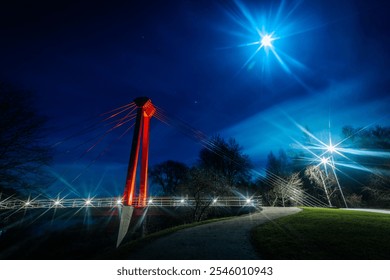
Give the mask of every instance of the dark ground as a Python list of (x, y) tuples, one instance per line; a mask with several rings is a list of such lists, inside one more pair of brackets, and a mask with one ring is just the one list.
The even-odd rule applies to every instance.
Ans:
[[(16, 213), (9, 211), (0, 211), (0, 259), (16, 260), (21, 259), (29, 259), (42, 260), (51, 259), (58, 260), (73, 259), (77, 260), (101, 258), (106, 251), (111, 251), (115, 248), (119, 225), (118, 209), (84, 208), (82, 209), (51, 209), (23, 210)], [(139, 213), (133, 218), (128, 235), (124, 238), (124, 243), (154, 232), (170, 227), (191, 222), (191, 209), (165, 207), (160, 209), (149, 210), (144, 223), (141, 222), (142, 213)], [(251, 209), (220, 209), (209, 214), (207, 218), (214, 218), (246, 214)]]
[(181, 230), (157, 239), (150, 242), (144, 246), (133, 251), (129, 248), (127, 255), (124, 252), (126, 245), (120, 252), (122, 258), (132, 259), (165, 260), (223, 260), (228, 259), (239, 260), (260, 259), (263, 257), (257, 253), (251, 242), (250, 232), (252, 228), (277, 218), (298, 213), (301, 209), (293, 207), (265, 207), (260, 211), (234, 218), (206, 224)]

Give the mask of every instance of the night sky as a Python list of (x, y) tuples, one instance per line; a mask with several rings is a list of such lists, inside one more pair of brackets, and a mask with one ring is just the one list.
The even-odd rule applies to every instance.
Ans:
[[(131, 132), (112, 144), (113, 139), (123, 132), (114, 132), (99, 142), (94, 151), (85, 156), (80, 156), (94, 141), (80, 145), (96, 134), (78, 134), (79, 130), (102, 118), (100, 114), (128, 103), (138, 96), (149, 96), (155, 105), (209, 136), (219, 134), (224, 137), (234, 137), (243, 147), (259, 171), (264, 167), (267, 155), (271, 150), (276, 152), (281, 148), (290, 149), (294, 139), (302, 139), (302, 132), (296, 124), (306, 126), (318, 137), (327, 143), (330, 132), (335, 142), (339, 140), (341, 127), (348, 124), (356, 127), (390, 125), (389, 111), (390, 71), (390, 22), (388, 1), (343, 0), (285, 1), (98, 1), (15, 1), (0, 4), (0, 79), (35, 93), (37, 109), (49, 118), (47, 142), (59, 149), (50, 172), (59, 178), (52, 190), (62, 189), (81, 195), (100, 193), (115, 195), (122, 192), (130, 149)], [(151, 129), (150, 165), (170, 159), (181, 161), (191, 165), (196, 162), (201, 145), (180, 133), (174, 125), (168, 126), (153, 118)], [(260, 48), (258, 43), (265, 34), (272, 34), (272, 48)]]

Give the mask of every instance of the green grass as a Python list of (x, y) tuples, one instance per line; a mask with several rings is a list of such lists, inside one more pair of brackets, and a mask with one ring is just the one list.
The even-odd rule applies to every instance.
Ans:
[(358, 211), (348, 211), (335, 209), (309, 208), (305, 208), (299, 214), (281, 218), (261, 226), (254, 228), (251, 233), (253, 242), (261, 257), (267, 259), (303, 259), (307, 260), (316, 259), (352, 260), (361, 259), (390, 259), (390, 215), (386, 214), (373, 213)]

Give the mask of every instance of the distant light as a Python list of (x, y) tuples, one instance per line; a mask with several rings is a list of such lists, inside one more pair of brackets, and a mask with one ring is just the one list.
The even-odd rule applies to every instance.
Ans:
[(148, 203), (150, 204), (153, 203), (153, 199), (149, 199)]
[(327, 145), (327, 151), (331, 153), (335, 152), (336, 151), (336, 147), (334, 147), (331, 143), (328, 147)]
[(264, 35), (261, 39), (261, 45), (265, 47), (272, 47), (272, 41), (274, 40), (270, 34), (268, 34)]
[(216, 203), (217, 201), (217, 199), (213, 199), (213, 203)]
[(91, 205), (92, 201), (89, 199), (85, 201), (85, 205)]
[(180, 202), (183, 203), (186, 201), (183, 199), (181, 199)]
[(122, 204), (122, 200), (120, 199), (118, 199), (116, 203), (117, 205), (121, 205)]
[(54, 203), (55, 207), (56, 206), (60, 205), (60, 200), (56, 200)]
[(325, 165), (329, 163), (329, 159), (324, 157), (321, 158), (321, 163)]
[(29, 206), (31, 204), (30, 201), (27, 201), (25, 204), (25, 206)]
[(246, 199), (246, 203), (249, 203), (247, 204), (251, 203), (251, 199)]

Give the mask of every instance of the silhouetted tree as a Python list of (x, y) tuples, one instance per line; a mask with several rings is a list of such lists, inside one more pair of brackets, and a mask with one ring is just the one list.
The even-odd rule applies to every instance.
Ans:
[(380, 149), (390, 149), (390, 127), (377, 126), (370, 128), (355, 128), (351, 126), (344, 126), (342, 129), (342, 134), (345, 140), (343, 145), (349, 145), (354, 148), (373, 149), (377, 150)]
[(325, 171), (320, 168), (320, 166), (310, 165), (305, 168), (304, 174), (307, 179), (308, 179), (312, 187), (319, 191), (317, 195), (328, 202), (329, 206), (333, 206), (335, 203), (334, 201), (332, 205), (332, 201), (336, 196), (338, 189), (336, 179), (332, 171), (326, 175)]
[[(263, 187), (264, 192), (263, 194), (264, 198), (269, 205), (275, 206), (279, 205), (284, 206), (291, 204), (290, 195), (296, 188), (296, 193), (304, 193), (301, 189), (302, 183), (300, 180), (298, 173), (292, 173), (291, 162), (285, 151), (281, 148), (277, 158), (272, 151), (268, 154), (268, 158), (266, 166), (266, 172), (265, 178), (261, 180), (261, 184)], [(297, 197), (296, 200), (297, 201), (302, 199)]]
[(372, 174), (369, 176), (369, 180), (367, 185), (363, 187), (363, 191), (362, 192), (366, 200), (370, 206), (383, 207), (387, 208), (390, 207), (390, 176), (382, 174), (376, 173), (378, 174)]
[(32, 190), (44, 185), (42, 179), (47, 177), (42, 169), (50, 162), (51, 158), (50, 149), (43, 142), (44, 138), (42, 133), (45, 122), (45, 118), (37, 114), (32, 105), (34, 103), (33, 96), (29, 93), (24, 91), (18, 90), (7, 84), (0, 82), (0, 191), (5, 192), (12, 190)]
[(268, 158), (266, 166), (266, 175), (267, 179), (271, 180), (272, 177), (284, 177), (288, 176), (291, 172), (291, 163), (288, 157), (286, 152), (282, 149), (281, 150), (280, 148), (278, 157), (276, 157), (271, 151), (268, 155)]
[(164, 195), (175, 195), (177, 186), (184, 182), (188, 176), (188, 172), (189, 168), (183, 163), (175, 161), (169, 160), (162, 163), (158, 164), (151, 168), (149, 173), (153, 182), (161, 187)]
[(299, 173), (293, 173), (285, 178), (281, 177), (274, 179), (271, 184), (272, 186), (269, 192), (269, 198), (272, 202), (269, 204), (272, 206), (282, 206), (284, 207), (294, 205), (301, 205), (304, 200), (303, 184), (301, 178), (299, 177)]
[(210, 206), (213, 202), (213, 200), (219, 196), (224, 196), (232, 194), (232, 188), (226, 183), (226, 178), (219, 173), (213, 171), (209, 169), (194, 167), (189, 171), (188, 179), (185, 184), (181, 185), (180, 190), (182, 196), (188, 197), (194, 199), (195, 204), (193, 207), (193, 220), (198, 221), (202, 220), (206, 216)]
[(235, 139), (231, 138), (227, 141), (219, 136), (216, 136), (211, 139), (212, 144), (207, 147), (209, 148), (204, 148), (200, 151), (199, 158), (199, 164), (201, 168), (210, 170), (223, 176), (229, 185), (236, 187), (247, 184), (251, 178), (250, 173), (252, 165), (248, 156), (242, 152), (242, 147), (237, 143)]
[[(353, 149), (354, 153), (348, 154), (348, 158), (357, 163), (363, 162), (364, 167), (368, 167), (365, 172), (360, 172), (360, 174), (354, 174), (352, 177), (364, 186), (361, 190), (362, 197), (365, 203), (373, 207), (389, 207), (390, 203), (390, 159), (388, 152), (390, 149), (390, 127), (377, 126), (368, 128), (355, 128), (351, 126), (343, 126), (342, 133), (345, 140), (343, 146)], [(356, 181), (352, 181), (350, 184), (356, 185)]]

